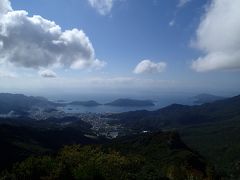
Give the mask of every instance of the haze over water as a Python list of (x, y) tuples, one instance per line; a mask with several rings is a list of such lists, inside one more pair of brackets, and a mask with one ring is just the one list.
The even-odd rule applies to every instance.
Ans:
[[(179, 96), (169, 96), (153, 97), (145, 96), (147, 97), (132, 96), (134, 97), (124, 96), (100, 96), (96, 95), (91, 97), (85, 96), (68, 97), (60, 99), (58, 99), (54, 98), (55, 101), (59, 100), (63, 100), (67, 102), (76, 101), (83, 101), (94, 100), (103, 105), (96, 106), (92, 106), (88, 107), (89, 106), (72, 105), (68, 105), (60, 109), (68, 113), (83, 113), (87, 112), (98, 113), (106, 113), (104, 112), (110, 113), (114, 113), (131, 111), (142, 110), (150, 110), (150, 111), (159, 109), (167, 106), (173, 104), (177, 104), (190, 105), (194, 104), (193, 100), (194, 102), (193, 96), (185, 96), (187, 95)], [(155, 106), (151, 106), (131, 107), (121, 107), (105, 105), (104, 104), (115, 100), (119, 98), (127, 98), (132, 99), (147, 100), (151, 100), (154, 102)]]

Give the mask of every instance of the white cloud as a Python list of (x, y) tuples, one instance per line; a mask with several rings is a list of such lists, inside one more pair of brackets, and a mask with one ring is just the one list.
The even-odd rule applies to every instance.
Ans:
[(175, 25), (175, 20), (174, 19), (169, 22), (169, 26), (171, 27)]
[(179, 2), (177, 6), (180, 7), (182, 7), (191, 1), (192, 0), (179, 0)]
[(16, 78), (17, 76), (17, 75), (12, 69), (5, 66), (0, 63), (0, 78)]
[(102, 67), (105, 63), (96, 59), (94, 49), (90, 40), (82, 30), (75, 29), (62, 31), (61, 27), (54, 22), (35, 15), (35, 16), (30, 17), (26, 11), (16, 11), (12, 10), (9, 1), (5, 0), (0, 0), (0, 8), (2, 13), (0, 16), (0, 48), (1, 52), (0, 57), (0, 61), (22, 67), (35, 69), (52, 67), (53, 66), (60, 66), (66, 68), (79, 68), (74, 64), (82, 64), (81, 69), (86, 68), (93, 68)]
[(0, 70), (0, 78), (15, 78), (16, 76), (14, 73), (3, 71)]
[(207, 8), (206, 13), (201, 22), (197, 30), (196, 35), (196, 39), (193, 43), (194, 47), (195, 47), (203, 51), (205, 55), (194, 60), (192, 64), (193, 69), (199, 72), (223, 69), (221, 70), (232, 69), (240, 69), (240, 34), (239, 36), (240, 28), (240, 13), (239, 9), (240, 5), (240, 0), (213, 0), (209, 7)]
[[(103, 61), (101, 61), (97, 59), (93, 62), (82, 61), (78, 61), (72, 64), (71, 67), (73, 69), (83, 69), (87, 66), (90, 66), (95, 69), (100, 69), (104, 67), (107, 63)], [(89, 64), (90, 63), (92, 64)]]
[(3, 14), (7, 13), (8, 11), (12, 11), (11, 5), (9, 0), (1, 0), (0, 3), (0, 16)]
[(88, 0), (88, 1), (91, 6), (92, 7), (97, 10), (98, 13), (102, 15), (106, 15), (106, 14), (110, 13), (111, 10), (113, 6), (114, 0)]
[(32, 89), (45, 88), (49, 90), (54, 92), (55, 89), (72, 90), (79, 93), (79, 89), (84, 90), (87, 92), (90, 90), (94, 91), (96, 94), (96, 89), (99, 90), (105, 88), (111, 93), (111, 89), (117, 89), (117, 90), (122, 88), (127, 89), (135, 89), (139, 87), (144, 88), (142, 89), (149, 88), (149, 89), (156, 88), (164, 88), (176, 85), (176, 82), (172, 80), (168, 80), (152, 79), (144, 78), (122, 77), (104, 77), (98, 76), (100, 77), (86, 77), (68, 78), (64, 77), (52, 78), (46, 79), (48, 78), (41, 78), (37, 79), (29, 77), (23, 77), (25, 78), (19, 77), (11, 80), (15, 83), (6, 83), (0, 84), (0, 88), (5, 87), (9, 87), (13, 88), (21, 87), (22, 80), (26, 81), (24, 84), (24, 89)]
[(54, 71), (47, 69), (43, 69), (45, 70), (40, 70), (39, 73), (40, 76), (46, 78), (56, 78), (57, 76), (57, 75)]
[(133, 72), (136, 74), (151, 73), (159, 73), (164, 71), (167, 65), (165, 62), (161, 62), (155, 63), (150, 60), (142, 60), (135, 68)]

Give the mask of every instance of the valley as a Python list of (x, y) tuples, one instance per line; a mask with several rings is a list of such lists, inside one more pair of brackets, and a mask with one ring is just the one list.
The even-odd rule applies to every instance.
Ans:
[[(52, 103), (48, 106), (43, 106), (36, 101), (34, 107), (17, 113), (11, 110), (0, 118), (0, 127), (1, 143), (4, 145), (1, 152), (12, 157), (6, 159), (5, 155), (1, 157), (5, 163), (1, 165), (1, 169), (9, 167), (14, 163), (25, 159), (32, 155), (37, 157), (54, 154), (60, 149), (67, 145), (82, 144), (80, 145), (100, 146), (102, 152), (105, 149), (114, 149), (124, 155), (140, 153), (144, 157), (154, 157), (146, 152), (156, 149), (155, 156), (162, 151), (163, 146), (158, 147), (157, 142), (169, 133), (169, 138), (166, 142), (171, 150), (176, 147), (181, 149), (185, 148), (198, 156), (197, 161), (201, 160), (194, 165), (189, 165), (193, 168), (203, 168), (201, 162), (212, 168), (211, 172), (217, 177), (220, 176), (226, 178), (238, 177), (238, 164), (239, 160), (238, 153), (240, 136), (238, 135), (240, 124), (240, 96), (234, 97), (203, 104), (190, 106), (186, 105), (174, 104), (155, 111), (149, 111), (145, 110), (120, 113), (69, 113), (62, 111), (61, 106)], [(173, 158), (175, 163), (177, 156), (167, 156), (169, 152), (164, 150), (163, 157), (156, 161), (149, 160), (153, 165), (161, 160), (165, 159), (168, 161)], [(163, 177), (165, 176), (170, 177), (165, 169), (163, 165), (157, 169), (162, 169), (161, 173)], [(202, 176), (206, 176), (206, 170), (201, 169)], [(185, 172), (173, 170), (174, 174), (176, 173), (185, 174)], [(168, 162), (167, 169), (171, 167)], [(151, 147), (146, 146), (151, 142)], [(173, 135), (174, 139), (170, 139)], [(184, 156), (180, 158), (188, 158)], [(16, 103), (13, 103), (15, 108)]]

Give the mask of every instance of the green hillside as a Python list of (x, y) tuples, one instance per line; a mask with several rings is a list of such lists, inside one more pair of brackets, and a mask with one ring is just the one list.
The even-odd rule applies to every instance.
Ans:
[(222, 121), (226, 120), (231, 119), (239, 115), (240, 115), (240, 95), (235, 97), (231, 98), (201, 105), (191, 106), (176, 104), (171, 105), (161, 109), (154, 111), (145, 111), (147, 110), (129, 112), (111, 115), (110, 117), (115, 119), (114, 123), (120, 123), (126, 127), (138, 130), (157, 130), (165, 128), (177, 128), (190, 125), (195, 125), (205, 123)]
[(160, 179), (183, 180), (192, 180), (215, 179), (215, 173), (213, 168), (207, 164), (205, 160), (199, 155), (191, 150), (182, 142), (177, 134), (173, 132), (165, 133), (160, 132), (158, 133), (137, 135), (120, 139), (102, 146), (83, 146), (77, 145), (71, 146), (67, 146), (63, 149), (55, 156), (47, 156), (33, 157), (15, 165), (12, 170), (3, 173), (1, 177), (4, 179), (32, 179), (36, 180), (41, 179), (124, 179)]
[(197, 106), (172, 105), (156, 111), (138, 111), (112, 115), (112, 117), (116, 119), (112, 123), (119, 123), (130, 129), (130, 132), (140, 132), (144, 130), (156, 131), (161, 129), (164, 130), (174, 129), (179, 132), (184, 142), (192, 149), (196, 150), (213, 164), (215, 165), (217, 171), (228, 179), (235, 179), (240, 178), (239, 166), (240, 158), (239, 154), (240, 148), (240, 95), (232, 98), (222, 100)]
[(229, 178), (236, 179), (240, 178), (239, 168), (240, 162), (240, 154), (239, 156), (240, 148), (240, 115), (226, 121), (223, 121), (211, 123), (203, 124), (205, 125), (192, 126), (184, 128), (180, 130), (181, 136), (186, 144), (187, 144), (192, 148), (196, 150), (213, 164), (214, 164), (218, 172), (223, 175)]

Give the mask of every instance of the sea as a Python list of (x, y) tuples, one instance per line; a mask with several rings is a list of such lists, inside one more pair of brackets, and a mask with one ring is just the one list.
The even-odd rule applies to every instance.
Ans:
[(155, 105), (153, 106), (130, 107), (121, 107), (105, 105), (94, 106), (90, 106), (72, 105), (67, 105), (63, 107), (60, 107), (60, 110), (62, 110), (67, 113), (118, 113), (131, 111), (144, 110), (154, 111), (170, 105), (172, 104), (193, 105), (194, 105), (194, 99), (190, 96), (171, 96), (149, 97), (130, 97), (108, 96), (93, 96), (89, 97), (85, 96), (77, 96), (71, 97), (67, 96), (67, 97), (62, 96), (61, 99), (57, 97), (50, 99), (51, 100), (57, 102), (64, 102), (66, 103), (74, 101), (85, 101), (92, 100), (96, 101), (101, 104), (105, 104), (106, 103), (111, 102), (119, 98), (125, 98), (143, 100), (151, 100), (153, 101)]

